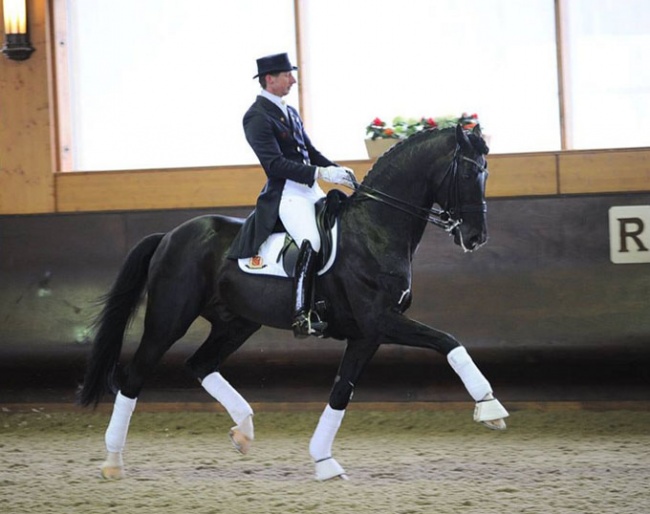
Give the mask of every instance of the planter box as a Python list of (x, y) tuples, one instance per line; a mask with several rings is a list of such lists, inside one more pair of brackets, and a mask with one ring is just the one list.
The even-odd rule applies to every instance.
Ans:
[(373, 140), (369, 139), (365, 139), (365, 142), (369, 158), (372, 159), (376, 159), (384, 153), (391, 147), (400, 141), (399, 139), (384, 138), (382, 139), (377, 139)]

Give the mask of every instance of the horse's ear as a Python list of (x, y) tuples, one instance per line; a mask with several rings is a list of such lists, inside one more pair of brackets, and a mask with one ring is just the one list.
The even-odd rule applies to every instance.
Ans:
[(487, 155), (489, 152), (489, 148), (484, 138), (483, 139), (482, 131), (478, 123), (472, 130), (469, 139), (474, 148), (478, 152), (483, 155)]
[(467, 135), (460, 124), (456, 124), (456, 140), (463, 150), (472, 150), (472, 146), (469, 139)]

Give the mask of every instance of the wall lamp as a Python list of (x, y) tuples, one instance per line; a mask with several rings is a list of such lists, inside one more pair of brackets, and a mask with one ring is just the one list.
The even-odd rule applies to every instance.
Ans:
[(5, 44), (1, 50), (9, 59), (20, 61), (28, 59), (34, 50), (30, 42), (27, 27), (27, 19), (26, 0), (3, 0)]

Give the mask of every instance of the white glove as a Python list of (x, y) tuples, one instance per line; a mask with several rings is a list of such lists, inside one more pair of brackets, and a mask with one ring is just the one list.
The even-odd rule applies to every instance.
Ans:
[(330, 166), (326, 167), (318, 167), (317, 173), (318, 177), (328, 182), (353, 187), (356, 180), (353, 171), (348, 168), (336, 166)]

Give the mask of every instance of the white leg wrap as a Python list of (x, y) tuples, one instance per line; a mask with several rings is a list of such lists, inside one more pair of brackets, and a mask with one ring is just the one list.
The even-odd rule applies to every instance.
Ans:
[(105, 442), (108, 453), (121, 453), (125, 447), (130, 420), (136, 405), (137, 399), (131, 399), (124, 396), (119, 391), (116, 397), (112, 414), (108, 427), (105, 434)]
[[(223, 377), (219, 372), (213, 372), (204, 378), (201, 383), (204, 389), (224, 407), (235, 423), (239, 426), (245, 424), (247, 418), (253, 415), (253, 411), (248, 403)], [(252, 421), (249, 428), (252, 430)]]
[(474, 420), (478, 422), (491, 421), (502, 419), (508, 417), (509, 413), (497, 399), (492, 398), (487, 400), (478, 402), (476, 403), (474, 413)]
[(328, 480), (337, 477), (346, 480), (348, 479), (344, 469), (342, 467), (334, 458), (329, 458), (315, 463), (315, 479), (319, 481)]
[(328, 404), (322, 414), (316, 429), (311, 439), (309, 448), (310, 454), (315, 461), (324, 461), (331, 458), (333, 442), (340, 426), (346, 410), (334, 410)]
[(453, 369), (458, 374), (469, 393), (476, 402), (480, 401), (492, 392), (490, 384), (472, 360), (467, 351), (462, 345), (449, 352), (447, 356), (448, 361)]

